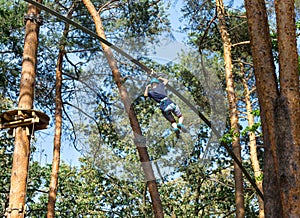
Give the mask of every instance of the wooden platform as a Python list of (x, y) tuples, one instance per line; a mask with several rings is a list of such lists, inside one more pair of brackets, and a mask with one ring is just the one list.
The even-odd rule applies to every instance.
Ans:
[(0, 129), (4, 129), (8, 128), (9, 129), (13, 129), (22, 126), (33, 126), (34, 130), (35, 131), (45, 129), (47, 128), (50, 120), (49, 116), (48, 116), (44, 113), (40, 111), (32, 109), (13, 109), (0, 114)]

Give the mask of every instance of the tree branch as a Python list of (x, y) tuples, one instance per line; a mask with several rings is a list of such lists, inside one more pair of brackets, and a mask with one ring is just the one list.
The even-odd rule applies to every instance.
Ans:
[(233, 47), (241, 45), (250, 44), (250, 41), (242, 41), (244, 42), (240, 42), (238, 43), (232, 44), (232, 48)]

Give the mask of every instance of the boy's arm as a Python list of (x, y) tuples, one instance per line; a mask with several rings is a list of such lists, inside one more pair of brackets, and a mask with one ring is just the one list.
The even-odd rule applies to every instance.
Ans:
[(147, 85), (144, 92), (144, 97), (148, 97), (148, 95), (149, 87), (152, 85)]
[(163, 80), (162, 81), (165, 86), (168, 82), (168, 79), (162, 77), (158, 77), (159, 80)]

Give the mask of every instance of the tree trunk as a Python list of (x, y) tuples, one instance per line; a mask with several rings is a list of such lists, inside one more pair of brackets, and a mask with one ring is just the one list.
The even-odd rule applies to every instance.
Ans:
[[(65, 53), (65, 44), (61, 44), (59, 51), (57, 62), (56, 71), (56, 91), (55, 102), (56, 106), (55, 115), (55, 127), (54, 144), (53, 153), (52, 170), (49, 188), (48, 202), (47, 209), (47, 218), (51, 218), (55, 217), (55, 203), (57, 194), (58, 180), (60, 160), (61, 135), (62, 129), (62, 97), (61, 93), (62, 87), (62, 70), (63, 60)], [(63, 38), (67, 37), (69, 30), (70, 25), (66, 22), (63, 34)], [(74, 11), (74, 4), (69, 11), (67, 17), (71, 18)]]
[[(229, 104), (230, 118), (230, 124), (233, 136), (233, 140), (232, 145), (233, 151), (240, 162), (241, 160), (241, 149), (239, 137), (240, 133), (239, 128), (238, 118), (237, 101), (235, 93), (233, 73), (232, 70), (231, 47), (231, 44), (229, 34), (227, 30), (223, 0), (216, 0), (216, 6), (218, 15), (219, 23), (219, 27), (223, 43), (224, 49), (225, 74), (226, 80), (226, 87), (228, 100)], [(241, 218), (245, 217), (244, 197), (243, 184), (243, 179), (242, 172), (236, 162), (234, 162), (234, 168), (235, 190), (236, 214), (236, 218)]]
[[(103, 43), (101, 43), (103, 50), (109, 65), (111, 69), (114, 80), (118, 88), (120, 96), (125, 108), (125, 110), (129, 118), (131, 127), (133, 131), (134, 135), (134, 141), (137, 148), (142, 166), (144, 172), (152, 202), (155, 217), (159, 218), (164, 217), (162, 205), (154, 173), (151, 164), (147, 150), (145, 141), (143, 139), (142, 132), (135, 112), (132, 107), (131, 103), (130, 98), (126, 89), (122, 84), (121, 76), (117, 66), (117, 63), (109, 46), (108, 46)], [(99, 36), (106, 39), (105, 33), (103, 28), (101, 19), (94, 6), (90, 0), (83, 0), (83, 2), (90, 13), (94, 21), (96, 27), (96, 31)]]
[(277, 141), (277, 148), (279, 167), (280, 188), (281, 200), (283, 208), (283, 217), (300, 217), (300, 151), (300, 104), (299, 81), (298, 60), (296, 38), (296, 30), (294, 4), (294, 0), (275, 0), (275, 4), (278, 39), (279, 59), (280, 93), (280, 97), (278, 101), (278, 111), (276, 123), (278, 124)]
[(276, 150), (275, 115), (275, 103), (279, 93), (276, 82), (275, 68), (273, 60), (272, 51), (271, 39), (270, 39), (268, 22), (265, 4), (264, 0), (245, 0), (246, 12), (248, 18), (248, 22), (251, 47), (253, 55), (253, 61), (255, 72), (257, 92), (260, 106), (260, 110), (264, 142), (264, 178), (263, 187), (264, 191), (265, 217), (275, 218), (276, 217), (282, 217), (282, 210), (279, 190), (278, 169), (278, 162)]
[(245, 0), (245, 3), (248, 21), (256, 80), (256, 84), (261, 111), (261, 117), (264, 136), (264, 180), (265, 206), (265, 217), (299, 217), (300, 213), (300, 201), (299, 197), (300, 193), (299, 182), (300, 165), (299, 160), (299, 121), (300, 117), (299, 106), (299, 86), (298, 61), (296, 47), (296, 39), (294, 11), (294, 1), (275, 1), (277, 21), (280, 75), (280, 85), (278, 85), (275, 70), (272, 53), (271, 39), (269, 34), (269, 30), (265, 2), (264, 0)]
[[(14, 148), (10, 190), (9, 203), (9, 208), (7, 208), (8, 216), (12, 218), (25, 216), (25, 206), (27, 181), (30, 152), (30, 136), (27, 135), (26, 127), (17, 127), (15, 130), (15, 144)], [(32, 109), (33, 107), (36, 70), (38, 41), (39, 29), (39, 25), (31, 20), (27, 20), (26, 25), (24, 47), (22, 67), (18, 108), (25, 109)], [(32, 14), (35, 16), (39, 15), (40, 10), (30, 4), (28, 6), (28, 15)]]
[[(252, 166), (254, 173), (255, 181), (259, 189), (263, 194), (262, 181), (262, 173), (259, 162), (257, 154), (257, 151), (256, 136), (254, 132), (250, 131), (249, 134), (249, 139), (250, 157)], [(248, 125), (250, 127), (254, 126), (255, 122), (254, 121), (254, 115), (250, 112), (252, 112), (252, 107), (250, 95), (251, 93), (249, 89), (245, 76), (244, 74), (242, 78), (242, 82), (244, 89), (244, 94), (245, 98), (246, 110)], [(259, 218), (264, 218), (264, 202), (262, 198), (258, 195), (257, 195), (259, 203)], [(240, 68), (243, 69), (243, 66)]]

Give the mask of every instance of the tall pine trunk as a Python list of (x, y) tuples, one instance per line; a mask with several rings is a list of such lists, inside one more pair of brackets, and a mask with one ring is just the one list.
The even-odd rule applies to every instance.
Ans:
[[(256, 135), (254, 131), (249, 131), (249, 139), (250, 157), (255, 179), (256, 184), (260, 191), (263, 193), (262, 182), (262, 170), (261, 170), (258, 158), (257, 151)], [(251, 99), (250, 94), (251, 96), (251, 91), (249, 90), (248, 81), (244, 73), (242, 76), (242, 82), (244, 89), (244, 98), (246, 106), (246, 113), (248, 124), (250, 128), (254, 126), (255, 122), (254, 120), (254, 116), (252, 113), (252, 108)], [(257, 196), (259, 203), (259, 218), (264, 218), (264, 202), (262, 198), (258, 195)], [(241, 68), (243, 73), (243, 65)]]
[[(121, 99), (124, 105), (125, 110), (129, 118), (131, 127), (133, 131), (134, 135), (134, 141), (138, 151), (140, 159), (147, 183), (152, 202), (155, 217), (160, 218), (164, 217), (162, 205), (154, 173), (151, 164), (145, 142), (141, 139), (143, 138), (142, 133), (137, 117), (133, 108), (131, 104), (130, 97), (126, 89), (122, 84), (122, 79), (112, 52), (109, 46), (108, 46), (103, 43), (101, 43), (103, 50), (109, 65), (111, 69), (114, 80), (118, 88)], [(90, 0), (82, 0), (91, 15), (94, 21), (96, 27), (96, 31), (99, 36), (106, 39), (105, 33), (103, 28), (101, 19), (94, 6)]]
[[(26, 192), (29, 162), (30, 152), (30, 136), (27, 134), (26, 127), (17, 127), (15, 130), (15, 139), (12, 170), (9, 200), (8, 217), (14, 218), (19, 217), (25, 217), (25, 208)], [(24, 46), (22, 67), (18, 108), (23, 109), (33, 109), (34, 91), (36, 72), (37, 54), (38, 45), (39, 25), (32, 20), (27, 20), (26, 25)], [(32, 14), (36, 18), (40, 11), (35, 7), (29, 3), (28, 8), (28, 15)]]
[[(58, 185), (58, 180), (60, 161), (60, 156), (62, 125), (62, 96), (61, 92), (62, 88), (62, 70), (63, 60), (65, 53), (65, 44), (61, 44), (60, 47), (56, 67), (56, 82), (55, 107), (56, 105), (55, 112), (55, 123), (54, 146), (53, 151), (52, 170), (51, 177), (50, 181), (48, 199), (47, 212), (47, 218), (51, 218), (55, 217), (55, 205), (57, 193)], [(68, 34), (70, 25), (66, 22), (63, 34), (63, 38), (66, 38)], [(72, 15), (74, 10), (74, 4), (69, 11), (67, 16), (69, 19)]]
[(300, 101), (299, 82), (298, 59), (296, 37), (296, 30), (294, 0), (275, 0), (275, 4), (278, 39), (279, 61), (280, 96), (277, 102), (277, 120), (275, 121), (278, 125), (277, 132), (277, 148), (279, 167), (278, 172), (278, 176), (280, 184), (280, 188), (281, 200), (283, 208), (283, 217), (300, 217), (300, 132)]
[(300, 213), (300, 185), (299, 140), (300, 129), (299, 124), (300, 114), (299, 103), (300, 99), (299, 88), (298, 61), (296, 46), (295, 17), (294, 10), (294, 1), (290, 0), (284, 1), (275, 1), (277, 22), (279, 57), (279, 67), (280, 82), (278, 85), (277, 81), (272, 53), (271, 39), (270, 37), (265, 2), (264, 0), (245, 0), (246, 10), (247, 14), (253, 60), (255, 70), (256, 84), (261, 111), (261, 116), (264, 139), (264, 182), (265, 204), (265, 217), (299, 217)]
[(279, 93), (276, 81), (275, 68), (273, 60), (271, 39), (270, 39), (268, 22), (266, 8), (264, 0), (245, 0), (246, 12), (248, 18), (248, 22), (251, 46), (253, 57), (253, 61), (255, 72), (256, 84), (260, 108), (261, 120), (263, 133), (264, 149), (264, 181), (263, 185), (264, 193), (265, 213), (265, 217), (276, 217), (281, 216), (282, 210), (279, 190), (278, 169), (278, 162), (276, 150), (275, 115), (275, 103)]
[[(232, 70), (231, 47), (231, 43), (229, 34), (227, 30), (225, 14), (223, 0), (216, 0), (216, 5), (218, 16), (219, 23), (219, 27), (223, 43), (224, 51), (225, 72), (226, 84), (227, 96), (229, 104), (230, 120), (230, 124), (233, 137), (232, 146), (233, 151), (240, 162), (241, 160), (241, 149), (239, 136), (240, 134), (239, 127), (238, 112), (237, 105), (237, 101), (235, 93), (234, 78)], [(237, 218), (241, 218), (245, 217), (244, 197), (243, 182), (243, 177), (242, 172), (236, 162), (234, 162), (234, 168), (235, 190), (236, 216)]]

